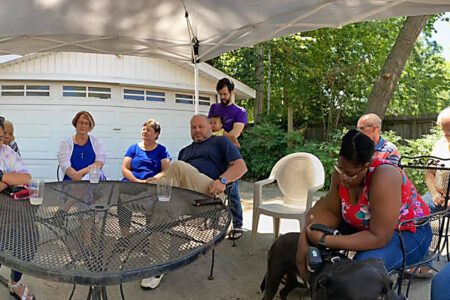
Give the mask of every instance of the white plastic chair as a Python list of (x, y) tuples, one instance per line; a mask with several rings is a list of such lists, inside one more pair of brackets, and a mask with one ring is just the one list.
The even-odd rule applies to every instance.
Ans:
[[(312, 206), (313, 202), (325, 193), (316, 192), (323, 187), (325, 175), (323, 165), (317, 157), (309, 153), (300, 152), (287, 155), (278, 161), (272, 169), (269, 178), (264, 180), (259, 181), (254, 184), (253, 218), (252, 227), (251, 253), (253, 252), (258, 226), (260, 214), (268, 215), (273, 217), (273, 224), (274, 238), (277, 239), (279, 232), (280, 218), (291, 219), (298, 219), (300, 224), (300, 231), (304, 227), (306, 219), (306, 213)], [(272, 201), (265, 204), (262, 198), (262, 187), (277, 180), (278, 186), (283, 195), (283, 201)]]

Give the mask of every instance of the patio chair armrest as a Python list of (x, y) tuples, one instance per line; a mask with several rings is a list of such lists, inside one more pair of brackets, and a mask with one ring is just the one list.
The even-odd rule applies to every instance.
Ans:
[(254, 197), (253, 195), (254, 200), (253, 202), (254, 208), (259, 206), (261, 204), (262, 200), (262, 188), (263, 186), (274, 182), (275, 180), (275, 178), (268, 178), (254, 183)]
[(418, 217), (411, 219), (405, 220), (399, 223), (399, 227), (405, 225), (409, 223), (413, 223), (413, 226), (418, 227), (426, 225), (426, 224), (431, 222), (431, 221), (439, 219), (450, 214), (450, 207), (449, 207), (445, 209), (422, 217)]
[[(419, 217), (403, 221), (399, 223), (399, 228), (404, 225), (411, 224), (415, 227), (419, 227), (424, 226), (431, 223), (432, 221), (442, 219), (450, 214), (450, 208), (422, 217)], [(402, 249), (403, 265), (401, 269), (401, 273), (405, 270), (406, 266), (406, 251), (403, 240), (401, 230), (397, 229), (399, 233), (399, 237), (400, 243)], [(436, 251), (440, 251), (441, 247), (440, 243), (442, 242), (440, 238), (444, 232), (445, 222), (440, 222), (440, 225), (438, 229), (439, 240), (436, 246)]]
[(308, 190), (308, 192), (314, 192), (312, 193), (316, 192), (323, 187), (323, 182), (322, 184), (316, 185), (315, 186), (311, 186)]
[(322, 185), (317, 185), (319, 186), (314, 186), (309, 188), (308, 191), (306, 207), (306, 212), (308, 212), (312, 207), (315, 202), (326, 195), (326, 192), (319, 191), (317, 190), (324, 186)]

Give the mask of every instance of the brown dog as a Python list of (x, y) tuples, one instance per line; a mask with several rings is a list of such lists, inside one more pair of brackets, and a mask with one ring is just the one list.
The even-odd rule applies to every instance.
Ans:
[[(370, 299), (397, 300), (406, 299), (405, 297), (399, 296), (392, 290), (393, 282), (389, 276), (381, 260), (375, 259), (369, 259), (365, 261), (353, 261), (347, 258), (343, 258), (334, 263), (330, 262), (324, 262), (320, 268), (315, 272), (310, 274), (310, 283), (312, 296), (312, 300), (347, 300)], [(271, 247), (268, 254), (268, 266), (266, 274), (261, 285), (264, 300), (270, 300), (274, 298), (283, 277), (287, 275), (286, 285), (280, 292), (281, 299), (285, 300), (287, 296), (295, 287), (304, 286), (298, 283), (297, 279), (296, 256), (299, 233), (288, 233), (278, 238)]]

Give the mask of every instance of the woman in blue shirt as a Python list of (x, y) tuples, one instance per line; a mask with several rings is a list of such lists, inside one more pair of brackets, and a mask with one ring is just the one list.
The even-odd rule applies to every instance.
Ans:
[(160, 134), (161, 129), (160, 124), (156, 121), (151, 119), (146, 121), (143, 125), (141, 134), (142, 138), (141, 142), (131, 145), (128, 149), (125, 155), (122, 166), (123, 181), (127, 181), (143, 183), (149, 183), (163, 176), (169, 167), (171, 158), (165, 146), (161, 145), (156, 142)]
[[(142, 141), (138, 143), (131, 145), (128, 149), (125, 155), (122, 166), (123, 181), (128, 181), (142, 183), (150, 183), (164, 176), (165, 173), (169, 167), (171, 158), (166, 148), (156, 142), (160, 134), (161, 129), (160, 125), (157, 121), (150, 119), (143, 124), (142, 131)], [(118, 206), (119, 218), (119, 225), (121, 228), (122, 236), (119, 242), (125, 249), (128, 245), (128, 237), (130, 229), (132, 214), (132, 210), (128, 208), (120, 201)], [(141, 287), (144, 289), (152, 289), (156, 288), (162, 279), (163, 275), (147, 278), (141, 280)], [(132, 195), (142, 192), (134, 186), (133, 190), (125, 189), (121, 190), (121, 197), (127, 197), (126, 195)], [(150, 224), (151, 221), (149, 216), (146, 216), (146, 223)], [(146, 241), (146, 247), (149, 247), (150, 241)]]
[(91, 114), (86, 111), (79, 111), (72, 120), (72, 125), (75, 127), (76, 131), (75, 135), (69, 137), (61, 142), (58, 152), (58, 161), (61, 168), (65, 175), (63, 180), (70, 181), (89, 180), (89, 167), (92, 165), (98, 165), (100, 169), (100, 180), (106, 180), (106, 177), (103, 172), (102, 168), (105, 163), (106, 156), (102, 141), (89, 133), (95, 126), (95, 122)]

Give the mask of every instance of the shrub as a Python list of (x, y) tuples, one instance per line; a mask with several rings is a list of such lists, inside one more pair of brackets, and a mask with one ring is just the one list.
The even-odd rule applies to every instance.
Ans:
[[(287, 133), (279, 125), (275, 125), (267, 122), (264, 122), (248, 128), (241, 139), (241, 152), (249, 170), (245, 177), (251, 180), (260, 180), (268, 177), (272, 168), (278, 160), (288, 154), (296, 152), (306, 152), (311, 153), (318, 157), (324, 166), (325, 174), (325, 182), (323, 190), (328, 190), (330, 185), (331, 175), (334, 169), (333, 166), (337, 161), (341, 139), (347, 130), (346, 128), (335, 130), (331, 136), (331, 141), (306, 140), (299, 132)], [(435, 142), (442, 137), (442, 131), (436, 126), (431, 133), (415, 140), (405, 140), (391, 131), (382, 132), (383, 137), (396, 145), (399, 149), (401, 155), (406, 156), (410, 156), (429, 155)], [(415, 185), (420, 194), (424, 194), (427, 190), (423, 171), (406, 169), (409, 178)]]
[(252, 180), (257, 180), (267, 178), (270, 174), (271, 170), (277, 161), (286, 155), (296, 152), (305, 152), (312, 153), (318, 157), (324, 166), (325, 172), (325, 183), (324, 190), (328, 189), (332, 171), (335, 162), (338, 155), (341, 137), (344, 131), (343, 130), (335, 132), (331, 142), (326, 142), (310, 140), (305, 140), (301, 134), (297, 132), (287, 134), (280, 126), (266, 123), (262, 123), (247, 129), (241, 140), (241, 152), (249, 170), (245, 178)]
[(256, 180), (268, 177), (272, 168), (278, 160), (284, 156), (286, 147), (285, 138), (285, 132), (279, 126), (268, 123), (262, 123), (248, 128), (245, 132), (240, 141), (241, 147), (240, 151), (248, 167), (248, 173), (246, 174), (246, 178)]
[[(423, 136), (419, 139), (413, 140), (404, 139), (406, 140), (400, 140), (400, 137), (394, 135), (392, 131), (385, 136), (390, 140), (398, 139), (400, 143), (395, 144), (398, 146), (401, 156), (408, 156), (412, 157), (426, 155), (430, 155), (434, 145), (438, 139), (439, 139), (443, 136), (442, 131), (439, 127), (436, 127), (431, 130), (431, 133)], [(425, 170), (410, 169), (404, 168), (409, 178), (414, 184), (419, 194), (422, 195), (426, 193), (428, 189), (425, 182)]]

